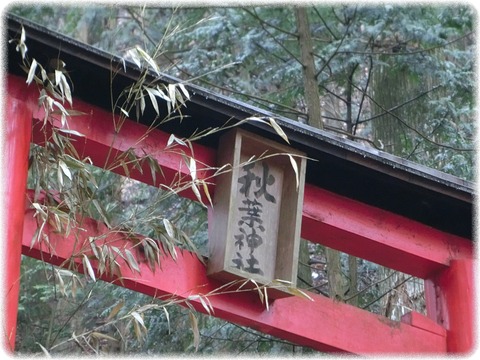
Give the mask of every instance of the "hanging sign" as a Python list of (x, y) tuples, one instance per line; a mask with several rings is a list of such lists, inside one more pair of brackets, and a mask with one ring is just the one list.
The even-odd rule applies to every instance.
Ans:
[[(218, 150), (218, 166), (226, 165), (224, 173), (217, 178), (213, 206), (209, 213), (209, 250), (208, 275), (227, 281), (238, 279), (252, 279), (263, 285), (271, 284), (275, 280), (289, 281), (293, 287), (296, 282), (303, 199), (303, 195), (306, 161), (302, 153), (291, 148), (236, 128), (221, 138)], [(289, 295), (285, 286), (278, 289), (269, 290), (269, 295), (275, 298)]]

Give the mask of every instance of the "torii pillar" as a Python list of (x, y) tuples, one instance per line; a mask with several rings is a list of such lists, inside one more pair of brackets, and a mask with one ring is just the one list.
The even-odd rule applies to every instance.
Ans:
[(3, 135), (1, 152), (5, 163), (1, 166), (5, 172), (5, 181), (2, 185), (2, 199), (6, 199), (3, 207), (6, 233), (4, 237), (3, 249), (4, 293), (4, 322), (3, 326), (4, 336), (3, 344), (7, 350), (13, 352), (15, 344), (20, 278), (20, 272), (24, 215), (25, 209), (25, 194), (27, 182), (29, 152), (31, 139), (33, 107), (35, 106), (34, 99), (28, 99), (23, 87), (15, 86), (19, 82), (7, 82), (7, 96), (4, 103), (5, 109), (2, 119)]

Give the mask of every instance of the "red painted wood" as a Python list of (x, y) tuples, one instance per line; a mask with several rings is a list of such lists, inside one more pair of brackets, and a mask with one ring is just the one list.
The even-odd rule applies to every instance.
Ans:
[(465, 259), (453, 259), (449, 267), (435, 275), (432, 279), (436, 286), (437, 298), (438, 303), (439, 319), (443, 324), (447, 330), (447, 352), (454, 353), (466, 354), (473, 351), (474, 343), (474, 336), (475, 310), (474, 303), (475, 299), (474, 288), (474, 278), (473, 273), (474, 261)]
[[(303, 213), (302, 237), (395, 269), (427, 279), (440, 271), (444, 275), (439, 279), (446, 279), (448, 275), (456, 279), (449, 267), (451, 259), (473, 259), (471, 241), (444, 233), (403, 217), (351, 200), (312, 186), (306, 185)], [(403, 351), (445, 351), (445, 339), (426, 341), (423, 333), (431, 331), (396, 323), (393, 331), (389, 322), (388, 329), (378, 324), (385, 320), (342, 304), (333, 304), (327, 299), (315, 296), (317, 306), (303, 302), (298, 305), (293, 299), (276, 300), (267, 316), (252, 295), (245, 301), (242, 296), (230, 295), (229, 301), (224, 300), (215, 305), (216, 315), (302, 344), (325, 350), (343, 350), (351, 352)], [(112, 146), (113, 152), (135, 147), (141, 155), (142, 148), (148, 152), (152, 152), (167, 171), (166, 181), (173, 180), (178, 173), (185, 177), (189, 175), (186, 165), (178, 154), (170, 156), (155, 150), (158, 144), (165, 144), (169, 135), (155, 130), (142, 142), (145, 126), (130, 121), (125, 124), (127, 131), (116, 134), (112, 126), (112, 115), (75, 99), (76, 109), (82, 109), (87, 115), (70, 120), (71, 128), (88, 136), (76, 139), (79, 152), (92, 158), (97, 165), (102, 166), (108, 162), (106, 153)], [(149, 281), (159, 281), (154, 275), (132, 281), (128, 286), (148, 294), (162, 293), (166, 294), (189, 291), (202, 284), (202, 292), (214, 288), (215, 283), (205, 277), (203, 266), (191, 254), (189, 259), (183, 256), (181, 262), (173, 263), (167, 258), (168, 267), (164, 269), (161, 285), (154, 288)], [(446, 299), (442, 311), (452, 316), (451, 306), (459, 303), (453, 300), (451, 286), (444, 280), (436, 289), (435, 294)], [(194, 145), (196, 160), (210, 166), (214, 164), (215, 150)], [(447, 333), (455, 337), (449, 343), (449, 351), (465, 348), (455, 327)], [(142, 174), (132, 173), (132, 177), (147, 183), (153, 183), (147, 166)], [(26, 89), (24, 83), (16, 78), (9, 78), (9, 82), (17, 82), (16, 88), (33, 93), (32, 88)], [(24, 243), (24, 252), (34, 256), (40, 254), (39, 249), (28, 250)], [(292, 313), (287, 319), (279, 320), (291, 309), (297, 309), (296, 319)], [(354, 319), (352, 327), (355, 332), (346, 329), (345, 319)], [(34, 130), (34, 139), (40, 142), (44, 139)], [(318, 323), (327, 330), (318, 334)], [(392, 339), (384, 337), (389, 332), (396, 332)], [(430, 309), (434, 308), (434, 300), (427, 300)], [(33, 232), (34, 226), (31, 222), (26, 228)], [(467, 317), (474, 313), (467, 307)], [(63, 261), (61, 256), (51, 261)], [(361, 323), (369, 324), (367, 330)], [(35, 115), (41, 120), (41, 112)], [(193, 198), (193, 194), (181, 194)], [(310, 315), (303, 320), (304, 313)], [(317, 309), (320, 303), (323, 310)], [(115, 170), (121, 173), (121, 167)], [(69, 255), (66, 251), (63, 259)], [(214, 299), (223, 299), (220, 295)], [(273, 310), (274, 318), (270, 318)]]
[[(472, 258), (471, 241), (452, 235), (444, 233), (417, 222), (359, 202), (346, 198), (311, 185), (306, 184), (305, 191), (302, 224), (302, 237), (313, 242), (320, 243), (336, 249), (397, 270), (423, 278), (448, 265), (449, 259), (453, 257)], [(190, 174), (180, 154), (167, 154), (154, 150), (156, 145), (161, 149), (166, 145), (169, 135), (155, 129), (141, 142), (146, 127), (131, 121), (126, 122), (120, 135), (114, 133), (111, 114), (76, 100), (78, 109), (90, 115), (82, 117), (75, 117), (69, 122), (72, 129), (84, 134), (85, 138), (76, 138), (74, 144), (80, 153), (91, 158), (97, 166), (105, 166), (108, 151), (112, 148), (114, 153), (135, 147), (141, 155), (144, 151), (154, 156), (159, 162), (167, 178), (157, 177), (157, 186), (160, 182), (168, 185), (179, 176), (188, 180)], [(194, 153), (198, 162), (212, 167), (216, 165), (214, 150), (198, 144), (193, 144)], [(144, 165), (143, 174), (135, 170), (130, 171), (133, 178), (153, 185), (148, 165)], [(34, 141), (41, 143), (45, 136), (38, 131), (34, 131)], [(189, 190), (180, 195), (196, 200), (195, 195)], [(208, 179), (211, 173), (199, 172), (199, 178)], [(214, 187), (212, 182), (209, 186), (209, 192), (213, 197)], [(122, 166), (113, 170), (124, 175)]]
[[(472, 241), (442, 232), (407, 218), (337, 195), (306, 183), (305, 191), (302, 224), (302, 237), (309, 240), (421, 278), (426, 278), (440, 269), (447, 267), (451, 258), (472, 258)], [(87, 115), (72, 117), (69, 123), (71, 129), (84, 134), (84, 138), (76, 138), (74, 144), (81, 155), (90, 157), (96, 165), (102, 167), (109, 162), (107, 155), (112, 148), (113, 154), (135, 147), (140, 155), (144, 153), (150, 154), (158, 160), (166, 176), (164, 180), (158, 175), (156, 186), (160, 183), (168, 185), (179, 176), (189, 180), (189, 172), (180, 154), (162, 152), (170, 135), (158, 130), (153, 130), (145, 137), (146, 127), (133, 121), (126, 121), (121, 132), (117, 134), (114, 129), (112, 113), (85, 103), (78, 99), (74, 99), (75, 109), (83, 112)], [(193, 144), (194, 154), (199, 164), (207, 166), (215, 166), (215, 150), (198, 144)], [(131, 177), (149, 184), (153, 184), (148, 165), (144, 165), (143, 174), (135, 170), (131, 171)], [(36, 129), (33, 137), (35, 142), (40, 143), (44, 141), (44, 135)], [(196, 200), (195, 195), (189, 190), (181, 195)], [(199, 178), (208, 178), (211, 174), (199, 171)], [(118, 167), (114, 171), (123, 175), (123, 167)], [(209, 192), (213, 196), (214, 186), (210, 183)], [(43, 115), (40, 111), (35, 117), (43, 120)]]
[(5, 306), (4, 311), (5, 317), (4, 327), (5, 335), (4, 339), (6, 349), (13, 351), (15, 345), (16, 325), (18, 305), (21, 254), (22, 234), (24, 215), (24, 203), (27, 178), (29, 147), (30, 149), (32, 108), (29, 100), (21, 87), (15, 86), (19, 83), (15, 81), (8, 81), (5, 108), (5, 112), (2, 117), (4, 132), (2, 151), (5, 161), (3, 168), (7, 175), (6, 182), (2, 187), (2, 199), (6, 200), (4, 206), (6, 219), (6, 241), (4, 245), (5, 256), (3, 264), (4, 272)]
[(437, 302), (437, 293), (435, 287), (435, 283), (430, 279), (424, 279), (424, 292), (427, 315), (430, 319), (438, 323), (442, 323), (441, 322), (438, 317), (439, 312)]
[(446, 337), (446, 329), (439, 325), (433, 320), (419, 313), (415, 312), (409, 312), (402, 316), (401, 319), (402, 322), (439, 335), (445, 337)]
[(407, 218), (327, 191), (310, 185), (306, 184), (303, 210), (302, 229), (302, 237), (396, 270), (422, 278), (426, 278), (433, 273), (448, 266), (451, 258), (460, 258), (471, 259), (473, 255), (472, 241), (443, 232)]
[[(215, 316), (303, 345), (322, 351), (336, 351), (356, 353), (443, 353), (446, 349), (445, 337), (431, 331), (399, 322), (395, 322), (343, 303), (335, 302), (322, 296), (310, 294), (315, 301), (294, 297), (275, 300), (268, 311), (261, 303), (255, 292), (220, 294), (209, 297)], [(188, 299), (200, 311), (206, 312), (196, 295), (204, 295), (219, 287), (222, 284), (207, 277), (205, 266), (191, 253), (178, 250), (179, 258), (175, 261), (168, 257), (163, 257), (161, 269), (153, 273), (146, 264), (141, 264), (141, 276), (131, 271), (121, 259), (118, 260), (122, 267), (122, 286), (156, 297), (175, 295), (182, 299)], [(50, 246), (55, 249), (53, 254), (49, 252), (50, 247), (37, 244), (30, 248), (32, 237), (38, 225), (33, 218), (33, 210), (26, 211), (23, 244), (23, 253), (59, 265), (66, 265), (72, 254), (78, 254), (78, 249), (85, 245), (88, 249), (88, 236), (94, 236), (105, 231), (105, 226), (87, 219), (83, 224), (83, 230), (66, 238), (57, 234), (49, 233)], [(120, 248), (126, 247), (117, 233), (104, 241), (113, 242)], [(80, 256), (75, 260), (80, 263)]]

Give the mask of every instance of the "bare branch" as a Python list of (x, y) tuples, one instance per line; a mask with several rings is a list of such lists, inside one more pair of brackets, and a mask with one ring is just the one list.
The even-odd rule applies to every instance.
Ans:
[(256, 14), (255, 9), (253, 14), (247, 10), (245, 8), (244, 10), (255, 18), (260, 20), (260, 24), (262, 28), (272, 39), (278, 45), (288, 54), (301, 65), (302, 65), (302, 63), (289, 49), (285, 47), (285, 45), (274, 36), (265, 26), (260, 17)]
[[(426, 135), (419, 131), (419, 130), (412, 126), (391, 111), (399, 108), (399, 107), (403, 106), (407, 103), (415, 100), (429, 92), (434, 90), (440, 87), (440, 85), (436, 86), (438, 87), (433, 88), (428, 91), (421, 94), (415, 98), (411, 99), (404, 103), (397, 106), (392, 109), (388, 110), (383, 107), (370, 96), (366, 94), (367, 97), (385, 113), (383, 113), (379, 116), (383, 115), (387, 114), (392, 116), (404, 126), (419, 136), (426, 141), (435, 145), (439, 147), (450, 149), (456, 151), (462, 151), (471, 152), (475, 150), (472, 148), (460, 148), (444, 144), (439, 143), (431, 139)], [(352, 85), (360, 91), (364, 91), (355, 85)], [(361, 122), (364, 122), (380, 116), (374, 117), (369, 119)]]

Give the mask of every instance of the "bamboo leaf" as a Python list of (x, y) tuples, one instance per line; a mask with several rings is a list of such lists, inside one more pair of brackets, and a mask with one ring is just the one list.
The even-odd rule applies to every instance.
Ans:
[(196, 166), (196, 162), (194, 158), (192, 157), (190, 157), (188, 164), (189, 171), (193, 181), (194, 181), (197, 179)]
[(61, 80), (62, 72), (59, 70), (55, 70), (55, 85), (58, 86), (62, 87)]
[(313, 301), (315, 300), (306, 293), (301, 290), (294, 287), (290, 287), (288, 288), (290, 292), (297, 296), (307, 299), (311, 301)]
[(55, 271), (56, 279), (58, 280), (58, 284), (60, 292), (65, 296), (67, 296), (65, 289), (65, 285), (63, 279), (61, 275), (57, 269), (55, 269)]
[(26, 82), (29, 86), (34, 78), (36, 70), (38, 64), (36, 60), (34, 59), (33, 59), (31, 64), (30, 67), (27, 77), (27, 78)]
[(156, 184), (156, 173), (158, 173), (162, 175), (163, 176), (164, 175), (162, 170), (157, 160), (151, 156), (150, 155), (146, 157), (146, 158), (149, 165), (152, 177), (153, 183), (154, 184)]
[(198, 349), (198, 347), (200, 343), (200, 335), (198, 325), (198, 321), (193, 312), (189, 312), (189, 316), (192, 328), (194, 338), (193, 342), (196, 352)]
[[(16, 46), (16, 50), (17, 52), (21, 52), (22, 58), (23, 61), (25, 59), (25, 55), (27, 51), (27, 47), (25, 43), (26, 37), (25, 29), (24, 28), (22, 24), (21, 31), (21, 35)], [(8, 41), (11, 43), (15, 41), (15, 39), (12, 39)]]
[(83, 255), (82, 262), (84, 267), (84, 271), (85, 269), (87, 273), (90, 278), (95, 282), (96, 282), (96, 280), (95, 273), (91, 264), (88, 258), (84, 253)]
[(42, 81), (43, 82), (45, 83), (48, 79), (48, 75), (44, 68), (40, 66)]
[(107, 321), (112, 320), (120, 311), (123, 307), (125, 303), (125, 302), (123, 299), (115, 305), (110, 313), (107, 318)]
[(167, 321), (168, 327), (168, 331), (170, 335), (170, 318), (169, 313), (165, 306), (162, 307), (162, 308), (165, 314)]
[(264, 294), (263, 294), (261, 289), (257, 282), (253, 279), (249, 279), (255, 286), (259, 295), (260, 300), (263, 304), (264, 300)]
[(107, 226), (109, 228), (111, 228), (111, 226), (108, 219), (106, 214), (103, 208), (100, 204), (97, 199), (93, 199), (92, 202), (102, 218), (104, 222)]
[(139, 100), (140, 100), (140, 110), (142, 115), (143, 115), (146, 105), (144, 96), (142, 95)]
[(267, 287), (264, 287), (264, 289), (265, 303), (267, 311), (269, 311), (269, 305), (268, 298)]
[(51, 356), (47, 349), (39, 343), (37, 342), (35, 343), (39, 346), (46, 357), (51, 358)]
[(138, 46), (136, 46), (136, 49), (137, 51), (140, 55), (150, 66), (157, 74), (158, 75), (160, 75), (160, 72), (158, 66), (154, 60), (154, 59), (149, 56), (145, 51)]
[(273, 118), (269, 117), (268, 119), (270, 124), (275, 131), (276, 131), (279, 136), (283, 138), (286, 142), (290, 144), (288, 138), (282, 129)]
[(64, 185), (62, 172), (59, 166), (57, 169), (57, 178), (60, 185), (60, 188), (63, 188), (63, 184)]
[(176, 95), (175, 84), (168, 84), (168, 97), (169, 97), (171, 102), (171, 106), (174, 108), (176, 104)]
[(38, 204), (40, 203), (32, 203), (32, 205), (35, 209), (36, 211), (34, 216), (37, 216), (35, 215), (40, 214), (42, 219), (43, 220), (45, 221), (48, 217), (48, 215), (44, 208), (47, 208), (43, 205)]
[[(81, 137), (85, 137), (85, 135), (75, 130), (67, 129), (62, 129), (60, 128), (57, 130), (63, 133), (64, 133)], [(69, 111), (69, 115), (71, 115), (71, 111)]]
[(140, 273), (140, 269), (138, 264), (134, 256), (129, 249), (124, 249), (125, 253), (127, 262), (127, 264), (130, 268), (131, 269)]
[(171, 100), (158, 85), (155, 90), (157, 91), (156, 94), (158, 96), (164, 100), (168, 102), (171, 102)]
[(138, 58), (138, 53), (132, 49), (130, 49), (127, 53), (127, 54), (131, 59), (137, 66), (140, 70), (141, 68), (141, 64), (139, 56)]
[(156, 89), (147, 88), (149, 87), (144, 87), (144, 88), (149, 96), (151, 102), (157, 115), (159, 115), (159, 110), (158, 103), (157, 101), (154, 92), (152, 91)]
[(208, 298), (207, 297), (199, 296), (199, 299), (202, 305), (209, 315), (212, 315), (213, 309), (213, 307), (210, 302)]
[(295, 160), (292, 155), (288, 154), (288, 156), (290, 160), (292, 167), (295, 173), (296, 183), (296, 188), (298, 192), (299, 184), (299, 179), (298, 166)]
[(120, 107), (120, 111), (127, 117), (129, 117), (129, 115), (127, 111), (125, 109), (121, 108)]
[(64, 161), (60, 160), (59, 161), (59, 165), (63, 173), (71, 180), (72, 180), (72, 175), (68, 167)]
[(72, 297), (74, 298), (76, 297), (77, 289), (77, 277), (72, 275), (72, 284), (71, 289)]
[(89, 243), (93, 253), (96, 259), (99, 259), (99, 255), (96, 244), (95, 243), (95, 237), (90, 236), (89, 239)]
[(174, 142), (180, 145), (185, 146), (189, 146), (184, 141), (178, 138), (173, 134), (171, 134), (167, 142), (167, 147), (171, 146)]
[(141, 341), (142, 339), (142, 333), (139, 323), (135, 321), (133, 321), (134, 330), (137, 341)]
[(208, 189), (208, 186), (205, 181), (200, 182), (202, 183), (204, 192), (207, 197), (208, 200), (211, 207), (213, 207), (213, 202)]
[(131, 314), (131, 315), (135, 320), (142, 328), (146, 330), (146, 328), (143, 319), (139, 313), (135, 311), (134, 310)]
[(185, 84), (179, 83), (178, 85), (184, 95), (188, 100), (190, 99), (190, 95), (185, 86), (183, 85)]
[(60, 83), (62, 86), (63, 90), (63, 94), (64, 94), (66, 98), (68, 103), (69, 103), (71, 107), (73, 102), (72, 97), (70, 87), (67, 80), (65, 75), (62, 72), (61, 74)]
[(172, 238), (172, 240), (175, 236), (175, 232), (173, 227), (171, 223), (168, 219), (164, 218), (163, 221), (164, 226), (167, 232), (168, 236)]
[(109, 340), (114, 342), (118, 342), (119, 340), (112, 337), (108, 335), (98, 332), (93, 331), (90, 335), (91, 336), (95, 338), (100, 340), (103, 339)]
[(199, 202), (204, 206), (206, 205), (203, 202), (201, 195), (197, 186), (195, 183), (196, 182), (192, 182), (191, 188)]

